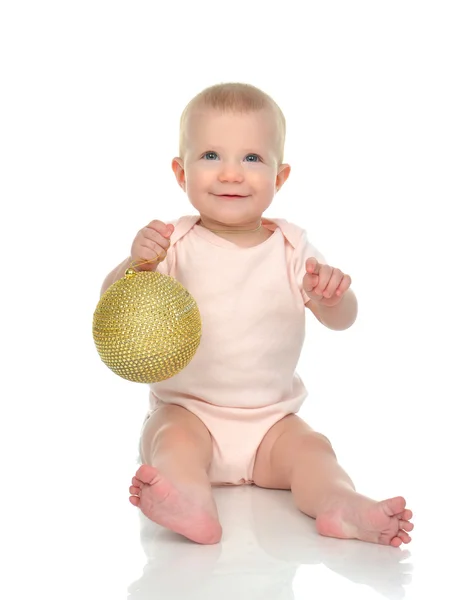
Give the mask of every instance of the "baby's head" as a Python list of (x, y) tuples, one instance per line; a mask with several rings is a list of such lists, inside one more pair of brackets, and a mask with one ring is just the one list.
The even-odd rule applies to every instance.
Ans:
[(183, 112), (180, 125), (180, 156), (173, 159), (172, 167), (179, 184), (187, 194), (192, 205), (197, 209), (206, 225), (248, 226), (259, 221), (263, 213), (270, 205), (275, 194), (281, 187), (290, 173), (290, 166), (283, 163), (285, 135), (285, 117), (272, 98), (254, 86), (238, 83), (228, 83), (213, 86), (204, 90), (191, 100)]

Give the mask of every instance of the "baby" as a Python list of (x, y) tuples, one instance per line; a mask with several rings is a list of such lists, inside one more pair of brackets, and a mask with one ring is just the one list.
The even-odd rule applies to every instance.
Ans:
[(265, 488), (291, 490), (298, 509), (316, 520), (316, 529), (321, 535), (362, 540), (397, 547), (410, 541), (412, 513), (401, 496), (377, 502), (357, 492), (349, 475), (341, 468), (329, 440), (296, 415), (308, 393), (295, 371), (303, 345), (306, 309), (325, 326), (336, 331), (349, 328), (357, 318), (357, 302), (349, 275), (327, 264), (320, 252), (309, 242), (303, 229), (282, 219), (267, 219), (262, 217), (290, 174), (290, 165), (283, 163), (285, 120), (280, 108), (267, 94), (248, 84), (231, 83), (213, 86), (202, 91), (185, 107), (180, 124), (180, 156), (171, 162), (175, 177), (199, 215), (183, 217), (170, 224), (155, 220), (138, 232), (131, 246), (131, 255), (107, 276), (101, 292), (122, 277), (131, 263), (149, 261), (138, 268), (157, 271), (173, 276), (188, 289), (197, 302), (202, 320), (202, 335), (199, 348), (189, 365), (174, 377), (150, 386), (150, 409), (143, 426), (140, 443), (141, 465), (132, 480), (130, 502), (155, 522), (201, 544), (215, 544), (221, 540), (222, 530), (211, 486), (253, 484)]

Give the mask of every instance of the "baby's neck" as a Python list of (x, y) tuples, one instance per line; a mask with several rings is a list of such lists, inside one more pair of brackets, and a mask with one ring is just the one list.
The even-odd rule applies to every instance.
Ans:
[(236, 234), (228, 233), (213, 233), (215, 235), (235, 244), (235, 245), (239, 247), (244, 248), (254, 247), (264, 242), (271, 236), (273, 232), (268, 229), (263, 225), (259, 231), (250, 233), (240, 233)]

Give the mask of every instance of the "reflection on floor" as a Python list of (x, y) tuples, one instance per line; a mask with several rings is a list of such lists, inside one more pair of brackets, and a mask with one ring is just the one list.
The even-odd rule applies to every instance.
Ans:
[(141, 530), (141, 543), (148, 559), (141, 578), (130, 585), (128, 600), (150, 600), (158, 597), (173, 600), (221, 599), (230, 600), (299, 600), (318, 597), (335, 597), (344, 592), (349, 593), (351, 598), (367, 598), (405, 598), (405, 588), (411, 581), (410, 551), (404, 546), (398, 549), (350, 540), (338, 540), (320, 536), (315, 532), (313, 520), (296, 510), (290, 492), (260, 489), (254, 486), (215, 488), (214, 493), (224, 531), (222, 543), (212, 546), (200, 546), (154, 524), (140, 514)]

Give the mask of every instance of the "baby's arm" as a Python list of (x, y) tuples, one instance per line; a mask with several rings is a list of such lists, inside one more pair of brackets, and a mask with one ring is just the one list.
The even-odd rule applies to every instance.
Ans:
[(352, 289), (348, 289), (343, 295), (338, 304), (331, 306), (324, 306), (318, 301), (312, 299), (306, 304), (306, 308), (310, 309), (321, 324), (332, 330), (338, 331), (347, 329), (356, 321), (358, 310), (358, 306), (357, 299)]
[[(338, 290), (329, 288), (330, 274), (334, 271), (320, 251), (308, 240), (306, 231), (297, 228), (300, 233), (293, 255), (294, 276), (300, 290), (304, 304), (314, 315), (322, 325), (334, 330), (345, 330), (353, 324), (357, 316), (357, 300), (353, 291), (339, 279), (342, 286), (342, 295), (332, 295)], [(317, 264), (316, 273), (316, 282), (312, 267), (308, 273), (308, 263), (313, 262)], [(324, 290), (331, 292), (331, 298), (324, 298)], [(337, 268), (336, 276), (344, 275)]]

